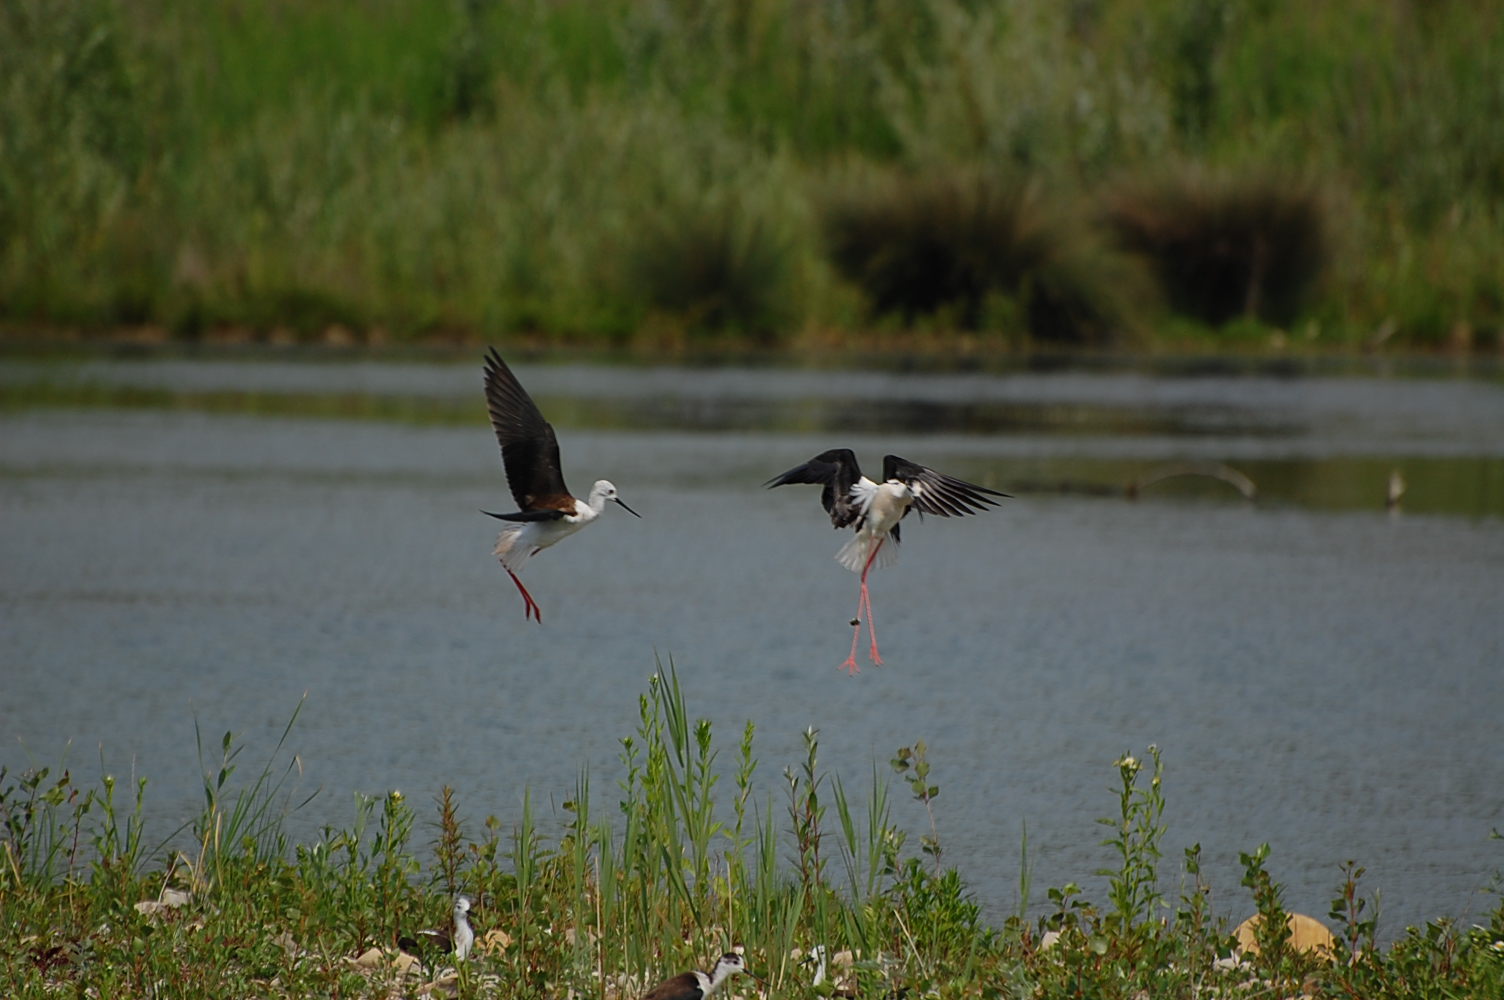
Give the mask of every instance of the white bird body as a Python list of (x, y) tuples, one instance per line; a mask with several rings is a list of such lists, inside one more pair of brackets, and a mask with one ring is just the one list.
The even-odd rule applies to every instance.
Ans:
[(574, 498), (574, 512), (555, 519), (510, 523), (500, 531), (493, 552), (507, 569), (515, 573), (532, 557), (585, 527), (601, 515), (607, 501), (617, 499), (617, 488), (608, 480), (599, 480), (593, 486), (587, 500)]
[(474, 942), (474, 933), (468, 918), (468, 913), (471, 907), (471, 901), (463, 895), (456, 898), (453, 911), (454, 935), (453, 933), (454, 951), (457, 958), (463, 961), (467, 958)]
[(837, 552), (836, 559), (853, 572), (861, 573), (870, 566), (885, 567), (894, 564), (897, 558), (897, 547), (882, 544), (914, 504), (916, 496), (914, 489), (902, 482), (893, 479), (879, 485), (864, 476), (850, 488), (851, 497), (862, 512), (854, 536)]
[[(449, 930), (427, 929), (416, 931), (417, 938), (428, 943), (422, 947), (445, 953), (452, 953), (461, 961), (466, 960), (476, 939), (468, 917), (472, 904), (468, 897), (459, 894), (455, 900), (451, 913), (452, 925)], [(417, 942), (409, 938), (398, 941), (404, 948), (417, 946)]]

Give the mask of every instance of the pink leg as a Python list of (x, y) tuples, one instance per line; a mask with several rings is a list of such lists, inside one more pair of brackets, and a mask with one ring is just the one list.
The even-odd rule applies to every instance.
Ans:
[(840, 665), (840, 669), (846, 670), (852, 677), (861, 671), (856, 661), (856, 653), (861, 631), (862, 616), (864, 611), (865, 603), (860, 596), (856, 615), (852, 622), (854, 630), (851, 648), (846, 660)]
[(541, 609), (516, 574), (508, 568), (506, 569), (525, 601), (525, 619), (535, 618), (541, 625)]
[(861, 576), (861, 601), (865, 603), (870, 640), (870, 657), (874, 665), (882, 665), (883, 661), (880, 657), (875, 632), (875, 627), (871, 601), (867, 581), (867, 576), (874, 560), (886, 540), (886, 536), (879, 539), (877, 544), (869, 555)]
[(873, 548), (864, 565), (861, 577), (858, 608), (854, 623), (854, 632), (852, 645), (847, 659), (841, 665), (851, 676), (859, 672), (855, 657), (864, 615), (868, 626), (871, 641), (870, 655), (874, 665), (882, 665), (882, 660), (879, 654), (873, 622), (872, 605), (867, 581), (867, 577), (873, 562), (886, 538), (882, 538)]
[(870, 639), (870, 646), (869, 655), (874, 665), (882, 665), (883, 661), (879, 653), (875, 632), (874, 618), (870, 596), (864, 583), (862, 593), (866, 608), (867, 621)]

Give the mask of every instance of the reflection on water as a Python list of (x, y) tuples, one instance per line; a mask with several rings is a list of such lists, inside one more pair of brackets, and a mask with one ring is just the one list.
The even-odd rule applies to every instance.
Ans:
[[(804, 727), (819, 728), (826, 762), (854, 788), (901, 743), (929, 742), (942, 843), (995, 919), (1015, 909), (1020, 832), (1027, 823), (1036, 894), (1109, 864), (1094, 819), (1113, 810), (1111, 760), (1154, 742), (1166, 751), (1169, 880), (1179, 848), (1200, 841), (1223, 909), (1242, 915), (1236, 854), (1268, 839), (1291, 906), (1322, 915), (1345, 859), (1357, 858), (1383, 893), (1386, 928), (1440, 914), (1475, 916), (1499, 856), (1487, 833), (1504, 822), (1498, 581), (1504, 565), (1504, 390), (1485, 379), (1155, 377), (1132, 373), (958, 375), (526, 366), (517, 369), (558, 426), (571, 482), (611, 477), (644, 519), (614, 516), (526, 569), (547, 625), (525, 623), (516, 593), (489, 555), (493, 524), (478, 513), (505, 493), (480, 398), (478, 365), (177, 363), (6, 363), (0, 370), (0, 657), (6, 665), (0, 765), (71, 763), (149, 775), (148, 802), (176, 821), (195, 806), (194, 718), (211, 734), (234, 728), (267, 753), (303, 693), (310, 699), (291, 740), (323, 797), (306, 828), (345, 820), (349, 792), (401, 787), (418, 804), (449, 783), (472, 815), (516, 820), (524, 783), (541, 799), (571, 790), (582, 766), (608, 789), (655, 656), (673, 657), (692, 705), (729, 745), (753, 719), (767, 794), (801, 754)], [(856, 580), (830, 558), (840, 544), (811, 491), (761, 491), (764, 479), (828, 446), (850, 446), (871, 466), (888, 450), (1016, 495), (987, 517), (906, 524), (902, 562), (872, 579), (887, 665), (850, 680), (835, 669), (848, 643)], [(1169, 478), (1126, 500), (1124, 486), (1170, 464), (1225, 462), (1258, 485), (1255, 504), (1211, 477)], [(1392, 470), (1408, 482), (1401, 517), (1383, 512)]]
[[(557, 427), (615, 430), (860, 435), (955, 435), (969, 438), (967, 449), (1022, 491), (1113, 495), (1177, 462), (1227, 463), (1254, 482), (1262, 501), (1326, 509), (1370, 509), (1384, 503), (1392, 475), (1404, 479), (1406, 510), (1477, 517), (1504, 516), (1504, 389), (1497, 378), (1365, 376), (1227, 375), (1220, 366), (1190, 377), (1064, 370), (1043, 374), (934, 374), (649, 367), (523, 366), (518, 370)], [(473, 426), (479, 413), (477, 364), (319, 363), (163, 360), (66, 363), (11, 362), (0, 370), (0, 383), (11, 409), (78, 406), (390, 420), (419, 425)], [(1220, 497), (1216, 485), (1182, 478), (1155, 488), (1154, 495)]]

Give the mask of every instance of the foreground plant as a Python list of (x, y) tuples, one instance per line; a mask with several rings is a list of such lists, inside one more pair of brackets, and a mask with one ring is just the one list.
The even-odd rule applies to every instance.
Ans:
[[(648, 681), (635, 733), (623, 739), (615, 810), (595, 811), (588, 774), (582, 774), (555, 831), (534, 816), (530, 789), (510, 831), (491, 817), (471, 831), (456, 792), (442, 789), (426, 850), (413, 844), (418, 816), (403, 793), (357, 797), (349, 825), (325, 828), (312, 843), (289, 844), (283, 821), (306, 802), (289, 782), (296, 768), (279, 763), (291, 724), (263, 769), (244, 786), (236, 781), (239, 746), (227, 735), (205, 778), (206, 798), (190, 850), (144, 849), (144, 781), (124, 803), (107, 775), (96, 790), (79, 786), (71, 772), (0, 773), (0, 995), (22, 999), (68, 993), (115, 997), (306, 996), (380, 997), (442, 990), (460, 996), (636, 998), (653, 983), (740, 946), (772, 996), (827, 996), (837, 989), (878, 997), (905, 989), (911, 997), (1209, 998), (1504, 996), (1504, 904), (1471, 929), (1444, 920), (1410, 930), (1386, 950), (1377, 945), (1374, 917), (1359, 889), (1362, 870), (1348, 863), (1332, 909), (1341, 945), (1334, 954), (1298, 953), (1287, 946), (1282, 889), (1269, 870), (1267, 846), (1244, 854), (1244, 882), (1263, 921), (1257, 955), (1237, 956), (1224, 920), (1212, 913), (1197, 846), (1184, 851), (1185, 888), (1172, 904), (1160, 890), (1164, 808), (1160, 751), (1116, 761), (1118, 816), (1102, 821), (1112, 830), (1105, 902), (1094, 902), (1075, 884), (1049, 889), (1051, 912), (1031, 922), (1024, 906), (1000, 928), (989, 927), (958, 871), (942, 867), (927, 747), (920, 740), (898, 750), (892, 763), (924, 809), (929, 831), (914, 856), (875, 771), (865, 813), (820, 765), (818, 730), (805, 731), (803, 760), (785, 770), (787, 805), (781, 809), (754, 793), (755, 731), (747, 724), (725, 769), (709, 721), (693, 718), (671, 663)], [(471, 954), (402, 955), (398, 940), (448, 921), (458, 890), (473, 900)], [(740, 980), (724, 987), (730, 997), (753, 992)], [(828, 972), (817, 988), (813, 955)]]

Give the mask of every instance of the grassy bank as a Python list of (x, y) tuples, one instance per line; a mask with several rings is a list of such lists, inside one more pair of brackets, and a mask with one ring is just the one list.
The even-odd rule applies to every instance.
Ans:
[[(1114, 762), (1121, 789), (1102, 842), (1106, 897), (1093, 901), (1076, 884), (1047, 889), (1048, 915), (1029, 919), (1028, 841), (1021, 845), (1020, 913), (993, 928), (944, 856), (943, 809), (923, 742), (899, 749), (891, 763), (898, 799), (878, 776), (856, 796), (820, 766), (818, 733), (806, 733), (806, 758), (784, 771), (782, 802), (752, 792), (757, 762), (750, 723), (733, 746), (719, 746), (708, 722), (693, 719), (671, 669), (642, 695), (638, 730), (623, 740), (612, 810), (600, 815), (586, 774), (564, 803), (561, 827), (542, 830), (527, 805), (514, 829), (476, 820), (448, 787), (426, 811), (397, 793), (358, 800), (354, 821), (304, 844), (289, 841), (284, 822), (300, 808), (283, 742), (256, 773), (246, 772), (232, 736), (199, 751), (205, 806), (182, 829), (154, 847), (144, 822), (147, 781), (125, 789), (109, 775), (91, 788), (67, 773), (0, 774), (0, 991), (17, 999), (83, 991), (100, 996), (382, 996), (635, 997), (663, 975), (704, 964), (729, 946), (743, 947), (768, 996), (813, 997), (848, 988), (865, 997), (905, 988), (909, 997), (1284, 997), (1299, 994), (1344, 998), (1496, 996), (1504, 989), (1504, 904), (1483, 928), (1437, 921), (1378, 947), (1375, 905), (1361, 886), (1362, 868), (1347, 864), (1326, 918), (1336, 935), (1328, 950), (1302, 953), (1283, 933), (1260, 933), (1257, 952), (1239, 953), (1224, 919), (1212, 913), (1195, 846), (1165, 873), (1159, 751)], [(422, 926), (441, 926), (457, 892), (473, 897), (478, 949), (466, 963), (432, 954), (405, 970), (398, 943)], [(1275, 931), (1287, 922), (1267, 845), (1243, 855), (1246, 908)], [(825, 983), (817, 985), (807, 957), (818, 944), (831, 958)], [(911, 844), (894, 815), (914, 812), (929, 832)], [(743, 979), (730, 994), (753, 994)]]
[(1488, 5), (1362, 2), (1111, 0), (1071, 4), (958, 0), (663, 2), (234, 0), (206, 6), (181, 0), (9, 0), (0, 7), (0, 322), (10, 329), (155, 327), (187, 339), (230, 330), (277, 336), (401, 339), (462, 335), (663, 348), (694, 342), (855, 344), (889, 337), (944, 348), (957, 328), (984, 332), (986, 346), (1238, 344), (1495, 348), (1504, 336), (1504, 15)]

